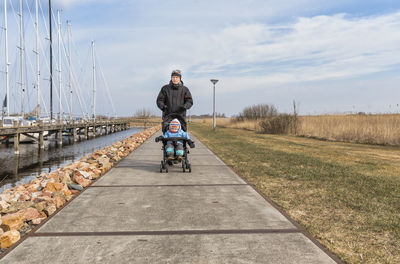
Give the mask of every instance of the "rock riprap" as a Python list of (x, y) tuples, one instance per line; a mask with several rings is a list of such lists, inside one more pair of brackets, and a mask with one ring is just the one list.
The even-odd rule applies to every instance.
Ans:
[(4, 190), (0, 197), (0, 242), (1, 248), (7, 248), (19, 241), (22, 233), (26, 233), (30, 231), (32, 227), (39, 224), (70, 200), (77, 194), (81, 192), (95, 180), (112, 168), (118, 162), (129, 154), (161, 128), (160, 126), (156, 126), (137, 133), (125, 139), (105, 148), (83, 157), (76, 162), (65, 166), (52, 172), (40, 174), (33, 180), (28, 183)]

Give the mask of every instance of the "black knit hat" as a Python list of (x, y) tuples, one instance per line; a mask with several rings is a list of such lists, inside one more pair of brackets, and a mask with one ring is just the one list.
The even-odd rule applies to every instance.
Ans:
[(173, 70), (171, 73), (171, 77), (174, 76), (179, 76), (180, 78), (181, 79), (182, 79), (182, 75), (180, 70)]

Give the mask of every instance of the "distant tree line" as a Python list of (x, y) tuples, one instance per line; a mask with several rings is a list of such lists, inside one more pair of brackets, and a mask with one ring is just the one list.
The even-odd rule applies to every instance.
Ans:
[[(211, 118), (214, 116), (211, 114), (204, 114), (200, 115), (191, 115), (191, 118)], [(226, 118), (226, 114), (224, 113), (216, 113), (216, 117), (221, 118)]]

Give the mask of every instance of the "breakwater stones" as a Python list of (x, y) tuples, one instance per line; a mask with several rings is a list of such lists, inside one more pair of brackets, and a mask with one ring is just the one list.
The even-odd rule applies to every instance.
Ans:
[(35, 179), (26, 184), (22, 184), (12, 188), (4, 190), (0, 197), (0, 245), (2, 249), (7, 248), (19, 241), (22, 235), (26, 234), (57, 210), (63, 206), (76, 195), (82, 191), (94, 181), (109, 170), (122, 159), (128, 155), (161, 128), (161, 126), (155, 126), (133, 135), (125, 139), (105, 148), (83, 157), (76, 162), (65, 166), (49, 173), (42, 173)]

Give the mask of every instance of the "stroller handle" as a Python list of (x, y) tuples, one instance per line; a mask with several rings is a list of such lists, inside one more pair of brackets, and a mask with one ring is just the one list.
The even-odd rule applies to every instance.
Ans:
[(188, 141), (192, 141), (187, 139), (187, 138), (182, 137), (178, 137), (164, 138), (163, 136), (162, 141), (176, 141), (181, 140), (185, 142)]
[(194, 142), (192, 140), (182, 137), (177, 137), (165, 138), (162, 136), (160, 136), (155, 139), (156, 142), (161, 141), (165, 144), (169, 141), (176, 142), (179, 140), (183, 141), (185, 143), (187, 142), (190, 146), (192, 149), (194, 146)]

